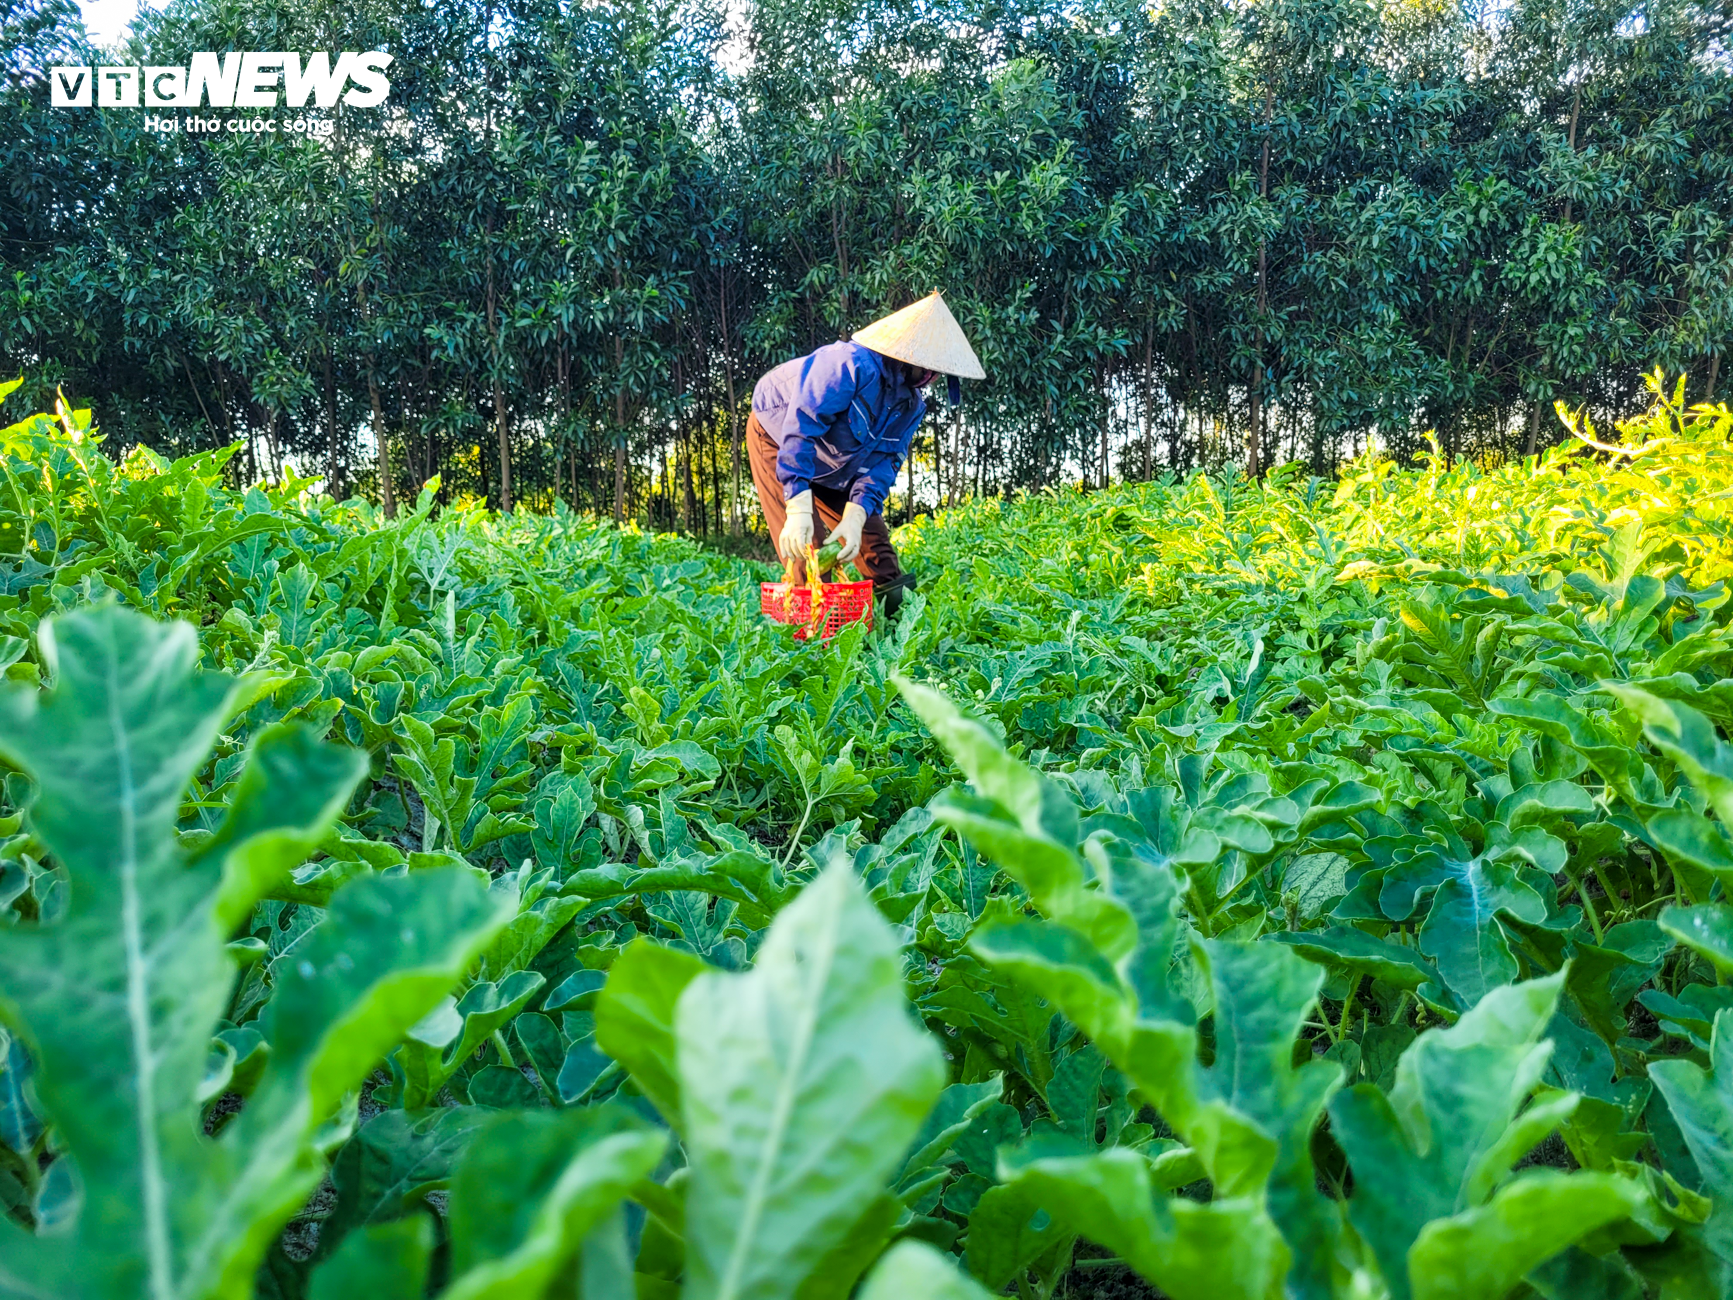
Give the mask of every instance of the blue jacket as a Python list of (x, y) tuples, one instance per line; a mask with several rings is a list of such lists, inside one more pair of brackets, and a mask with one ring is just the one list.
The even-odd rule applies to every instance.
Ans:
[(814, 485), (844, 491), (870, 515), (879, 513), (926, 409), (924, 398), (889, 368), (883, 356), (853, 342), (836, 342), (774, 368), (756, 384), (751, 409), (778, 448), (777, 475), (787, 500)]

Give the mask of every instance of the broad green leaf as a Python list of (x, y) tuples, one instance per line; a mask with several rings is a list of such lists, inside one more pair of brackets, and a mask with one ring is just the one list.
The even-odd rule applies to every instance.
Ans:
[(974, 795), (948, 790), (930, 806), (934, 817), (957, 830), (1022, 884), (1043, 914), (1082, 933), (1112, 962), (1130, 954), (1136, 943), (1136, 926), (1128, 910), (1117, 900), (1089, 886), (1079, 851), (1079, 824), (1075, 806), (1064, 790), (1010, 755), (999, 740), (979, 722), (962, 714), (943, 693), (895, 676), (897, 688), (976, 787)]
[(404, 1219), (372, 1225), (351, 1233), (331, 1257), (314, 1270), (309, 1281), (308, 1300), (421, 1300), (425, 1291), (434, 1234), (429, 1217), (421, 1212)]
[(1733, 848), (1718, 824), (1690, 809), (1680, 808), (1664, 812), (1649, 820), (1645, 827), (1648, 837), (1672, 861), (1705, 872), (1721, 882), (1724, 890), (1733, 885)]
[(1061, 1132), (1087, 1149), (1096, 1147), (1101, 1092), (1108, 1068), (1104, 1055), (1090, 1044), (1067, 1054), (1055, 1071), (1046, 1093), (1046, 1100), (1051, 1119)]
[(949, 1257), (923, 1242), (905, 1239), (884, 1253), (857, 1294), (857, 1300), (947, 1300), (988, 1300), (989, 1293), (958, 1269)]
[[(1220, 1195), (1255, 1194), (1259, 1189), (1249, 1176), (1255, 1164), (1240, 1165), (1226, 1155), (1239, 1136), (1241, 1116), (1276, 1143), (1275, 1161), (1267, 1183), (1268, 1211), (1286, 1239), (1295, 1263), (1289, 1289), (1298, 1295), (1328, 1297), (1339, 1220), (1337, 1208), (1317, 1192), (1310, 1140), (1329, 1099), (1342, 1084), (1342, 1070), (1333, 1062), (1312, 1059), (1296, 1069), (1293, 1049), (1323, 983), (1323, 972), (1291, 952), (1260, 945), (1210, 941), (1201, 944), (1198, 957), (1209, 973), (1215, 1001), (1216, 1053), (1210, 1068), (1196, 1071), (1202, 1104), (1188, 1117), (1186, 1104), (1174, 1107), (1174, 1126), (1202, 1156)], [(1248, 1175), (1243, 1183), (1235, 1177), (1236, 1165)]]
[(575, 1271), (576, 1292), (581, 1298), (618, 1297), (628, 1300), (636, 1294), (637, 1289), (627, 1233), (626, 1218), (623, 1207), (617, 1207), (582, 1239)]
[(545, 984), (545, 977), (536, 971), (517, 971), (497, 983), (485, 982), (473, 984), (447, 1012), (444, 1005), (413, 1028), (399, 1049), (395, 1061), (406, 1079), (401, 1103), (406, 1109), (419, 1110), (431, 1104), (447, 1081), (494, 1033), (515, 1017)]
[(872, 1199), (850, 1228), (826, 1253), (795, 1292), (792, 1300), (846, 1300), (863, 1272), (883, 1251), (903, 1213), (903, 1205), (894, 1195), (884, 1193)]
[(1003, 1091), (1003, 1076), (996, 1076), (977, 1084), (954, 1084), (944, 1089), (913, 1140), (896, 1181), (900, 1186), (939, 1160), (970, 1127), (972, 1122), (988, 1108), (998, 1103)]
[(1520, 970), (1498, 915), (1502, 913), (1535, 925), (1545, 919), (1545, 901), (1521, 878), (1516, 864), (1484, 855), (1463, 859), (1437, 850), (1418, 854), (1405, 868), (1410, 888), (1420, 889), (1435, 883), (1435, 891), (1428, 914), (1418, 933), (1418, 948), (1435, 963), (1446, 984), (1464, 1006), (1474, 1006), (1489, 990), (1513, 982)]
[(1008, 1192), (1022, 1191), (1072, 1232), (1109, 1248), (1174, 1300), (1273, 1300), (1283, 1295), (1283, 1279), (1288, 1269), (1289, 1251), (1274, 1223), (1255, 1197), (1222, 1198), (1206, 1203), (1157, 1196), (1148, 1161), (1140, 1154), (1117, 1147), (1087, 1156), (1042, 1156), (1035, 1152), (1012, 1153), (1002, 1160), (1000, 1172)]
[(1426, 1224), (1408, 1253), (1408, 1275), (1414, 1300), (1459, 1300), (1460, 1296), (1502, 1297), (1513, 1291), (1529, 1271), (1596, 1230), (1637, 1210), (1647, 1198), (1638, 1183), (1615, 1175), (1538, 1170), (1520, 1176), (1501, 1188), (1487, 1204)]
[(970, 940), (970, 947), (981, 959), (1052, 1002), (1109, 1054), (1123, 1057), (1137, 1012), (1135, 1000), (1115, 971), (1083, 935), (1065, 925), (1049, 921), (1020, 920), (987, 924), (977, 928)]
[[(770, 928), (753, 969), (743, 974), (706, 973), (691, 982), (680, 998), (676, 1019), (680, 1097), (691, 1172), (686, 1201), (688, 1300), (769, 1300), (794, 1293), (853, 1229), (865, 1205), (883, 1189), (944, 1084), (939, 1048), (912, 1020), (905, 1000), (896, 941), (863, 892), (848, 864), (839, 861), (806, 887)], [(604, 1002), (621, 976), (617, 964)]]
[(583, 1238), (610, 1217), (633, 1185), (656, 1168), (668, 1138), (622, 1109), (605, 1106), (592, 1109), (501, 1113), (475, 1136), (453, 1174), (450, 1204), (452, 1284), (441, 1294), (447, 1300), (504, 1300), (541, 1294), (552, 1279), (578, 1256)]
[(1329, 1097), (1341, 1082), (1340, 1066), (1325, 1060), (1293, 1068), (1294, 1042), (1317, 994), (1324, 973), (1292, 953), (1272, 946), (1206, 942), (1197, 948), (1197, 960), (1211, 982), (1217, 1016), (1217, 1057), (1208, 1069), (1197, 1064), (1195, 1033), (1187, 1026), (1135, 1020), (1135, 1006), (1111, 968), (1077, 933), (1047, 922), (1025, 921), (982, 928), (971, 943), (977, 953), (1059, 1007), (1120, 1068), (1193, 1150), (1222, 1197), (1255, 1199), (1266, 1195), (1299, 1264), (1295, 1284), (1302, 1294), (1326, 1295), (1336, 1227), (1333, 1208), (1316, 1192), (1309, 1142)]
[(198, 1102), (213, 1033), (235, 978), (226, 923), (248, 911), (275, 871), (320, 840), (365, 762), (340, 758), (289, 729), (267, 730), (256, 743), (226, 830), (197, 862), (186, 862), (173, 835), (182, 792), (221, 724), (234, 686), (194, 671), (197, 643), (185, 625), (158, 625), (114, 606), (62, 618), (44, 630), (58, 668), (55, 690), (0, 696), (0, 749), (37, 782), (33, 824), (71, 878), (67, 909), (53, 924), (0, 931), (0, 1012), (23, 1033), (38, 1061), (36, 1088), (78, 1168), (83, 1204), (64, 1233), (28, 1238), (1, 1228), (8, 1284), (63, 1296), (242, 1297), (269, 1242), (321, 1177), (320, 1129), (402, 1033), (449, 989), (504, 918), (469, 874), (447, 870), (358, 881), (333, 897), (329, 915), (299, 942), (257, 1027), (269, 1046), (268, 1060), (243, 1111), (215, 1141), (202, 1137)]
[(1300, 933), (1279, 933), (1265, 936), (1265, 940), (1286, 944), (1306, 959), (1329, 968), (1347, 971), (1356, 977), (1369, 976), (1400, 988), (1417, 988), (1428, 982), (1439, 982), (1438, 972), (1415, 948), (1384, 940), (1348, 926), (1337, 926), (1326, 930)]
[(227, 813), (212, 838), (199, 848), (196, 859), (220, 862), (225, 882), (217, 902), (217, 924), (228, 930), (245, 921), (257, 899), (275, 893), (293, 867), (300, 866), (318, 843), (318, 832), (335, 823), (354, 784), (366, 770), (363, 753), (319, 742), (309, 727), (278, 725), (263, 730), (253, 744), (249, 761), (238, 782)]
[(1600, 687), (1617, 698), (1628, 710), (1642, 721), (1645, 737), (1675, 763), (1708, 802), (1723, 825), (1733, 825), (1733, 747), (1719, 737), (1711, 720), (1690, 706), (1656, 696), (1634, 687), (1604, 681)]
[(684, 1132), (675, 1027), (678, 1002), (689, 985), (709, 968), (694, 955), (640, 938), (627, 947), (613, 965), (595, 1006), (595, 1043), (628, 1071), (639, 1088), (676, 1132)]
[(389, 1221), (414, 1212), (429, 1192), (447, 1188), (454, 1165), (475, 1135), (493, 1116), (481, 1107), (442, 1107), (415, 1115), (400, 1109), (386, 1109), (361, 1126), (334, 1156), (329, 1174), (338, 1198), (320, 1228), (319, 1255), (329, 1255), (352, 1229)]
[(520, 1069), (495, 1064), (485, 1066), (468, 1077), (466, 1090), (471, 1104), (497, 1110), (510, 1109), (530, 1109), (539, 1106), (543, 1095), (537, 1084), (528, 1079)]
[(1705, 958), (1723, 975), (1733, 975), (1733, 904), (1702, 904), (1691, 907), (1666, 907), (1661, 914), (1658, 921), (1662, 930)]
[(1544, 1300), (1643, 1300), (1645, 1290), (1641, 1278), (1616, 1254), (1598, 1257), (1574, 1247), (1556, 1255), (1529, 1273), (1527, 1280)]
[(1707, 1242), (1723, 1259), (1733, 1261), (1733, 1010), (1720, 1010), (1714, 1018), (1709, 1071), (1686, 1059), (1651, 1061), (1648, 1074), (1662, 1094), (1704, 1181), (1702, 1191), (1713, 1198), (1715, 1207), (1704, 1229)]
[[(345, 1093), (357, 1088), (408, 1028), (457, 984), (483, 947), (510, 918), (509, 903), (485, 893), (466, 868), (439, 867), (401, 877), (364, 877), (334, 894), (327, 918), (296, 947), (258, 1024), (271, 1046), (271, 1060), (242, 1113), (224, 1130), (223, 1144), (239, 1152), (279, 1152), (314, 1142), (319, 1126), (337, 1111)], [(219, 1242), (237, 1237), (256, 1219), (250, 1246), (262, 1253), (272, 1234), (266, 1225), (286, 1219), (323, 1175), (322, 1162), (308, 1164), (304, 1154), (291, 1175), (274, 1173), (269, 1162), (251, 1161), (209, 1214), (204, 1233), (214, 1252)], [(244, 1280), (232, 1270), (223, 1285), (242, 1285)]]
[(1172, 790), (1143, 791), (1132, 800), (1139, 829), (1154, 839), (1134, 840), (1096, 829), (1085, 844), (1085, 854), (1106, 888), (1129, 909), (1138, 933), (1134, 950), (1121, 965), (1124, 978), (1135, 992), (1139, 1014), (1145, 1018), (1188, 1022), (1195, 1016), (1191, 1005), (1173, 985), (1171, 968), (1182, 925), (1180, 904), (1181, 884), (1173, 863), (1189, 843), (1172, 824), (1176, 820)]
[(1425, 1031), (1402, 1054), (1388, 1095), (1368, 1083), (1343, 1091), (1329, 1103), (1333, 1134), (1348, 1156), (1356, 1184), (1348, 1215), (1371, 1249), (1396, 1300), (1411, 1300), (1408, 1253), (1428, 1224), (1480, 1208), (1508, 1176), (1511, 1166), (1571, 1112), (1577, 1096), (1568, 1092), (1524, 1110), (1545, 1069), (1552, 1045), (1541, 1037), (1552, 1016), (1565, 974), (1494, 989), (1452, 1027)]
[(994, 1293), (1003, 1293), (1008, 1283), (1020, 1279), (1035, 1262), (1058, 1251), (1069, 1257), (1077, 1232), (1056, 1219), (1041, 1203), (1036, 1189), (1027, 1186), (1002, 1184), (990, 1187), (982, 1194), (969, 1215), (965, 1256), (968, 1270)]

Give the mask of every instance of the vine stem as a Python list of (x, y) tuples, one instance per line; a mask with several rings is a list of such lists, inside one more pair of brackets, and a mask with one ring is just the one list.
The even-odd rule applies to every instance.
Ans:
[(808, 822), (815, 802), (809, 798), (806, 803), (802, 816), (790, 840), (789, 846), (780, 865), (780, 869), (786, 872), (790, 862), (798, 849), (801, 837)]

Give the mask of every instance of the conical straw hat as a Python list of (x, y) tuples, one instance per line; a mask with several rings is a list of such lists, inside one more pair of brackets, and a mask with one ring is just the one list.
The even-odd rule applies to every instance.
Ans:
[(935, 293), (865, 327), (853, 335), (853, 341), (891, 358), (940, 373), (978, 380), (986, 377), (973, 349), (939, 293)]

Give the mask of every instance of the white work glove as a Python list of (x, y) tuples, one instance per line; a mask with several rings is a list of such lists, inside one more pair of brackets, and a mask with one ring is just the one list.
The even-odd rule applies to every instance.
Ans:
[(786, 501), (786, 520), (778, 541), (778, 551), (785, 564), (793, 564), (803, 561), (808, 547), (814, 540), (814, 530), (812, 492), (809, 488)]
[(860, 551), (862, 540), (862, 533), (867, 514), (861, 506), (851, 501), (846, 506), (839, 525), (832, 537), (840, 543), (838, 562), (852, 561)]

